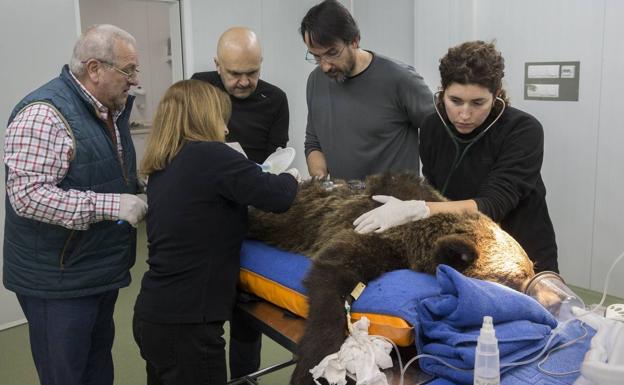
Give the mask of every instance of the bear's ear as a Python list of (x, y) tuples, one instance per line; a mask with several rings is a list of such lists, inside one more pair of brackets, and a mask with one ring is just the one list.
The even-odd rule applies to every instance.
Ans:
[(458, 234), (444, 235), (438, 239), (434, 251), (434, 258), (438, 264), (445, 264), (450, 266), (460, 272), (462, 272), (472, 265), (478, 254), (477, 248), (473, 240), (466, 235)]

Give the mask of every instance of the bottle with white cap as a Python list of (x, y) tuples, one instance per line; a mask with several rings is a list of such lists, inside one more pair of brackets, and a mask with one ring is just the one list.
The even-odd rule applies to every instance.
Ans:
[(492, 317), (490, 316), (484, 316), (481, 330), (477, 342), (474, 370), (474, 385), (500, 385), (500, 367), (498, 343), (495, 334)]

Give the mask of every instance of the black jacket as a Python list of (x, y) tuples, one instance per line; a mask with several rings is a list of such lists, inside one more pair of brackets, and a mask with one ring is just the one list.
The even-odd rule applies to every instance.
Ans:
[(266, 211), (283, 212), (289, 208), (295, 196), (298, 184), (290, 174), (274, 175), (262, 172), (257, 165), (223, 143), (215, 142), (191, 142), (186, 144), (166, 168), (149, 176), (147, 191), (148, 201), (147, 225), (149, 258), (149, 270), (145, 273), (135, 307), (136, 317), (147, 321), (158, 323), (192, 323), (222, 321), (229, 319), (234, 301), (239, 270), (240, 247), (247, 231), (247, 206), (251, 205)]
[[(466, 135), (461, 134), (447, 121), (448, 130), (435, 112), (424, 120), (421, 128), (420, 149), (423, 174), (432, 185), (441, 191), (447, 197), (452, 200), (474, 199), (480, 211), (497, 222), (521, 244), (535, 264), (536, 271), (550, 270), (558, 271), (555, 235), (545, 199), (546, 190), (540, 174), (543, 157), (543, 130), (541, 125), (532, 115), (508, 106), (497, 122), (480, 138), (470, 145), (470, 140), (476, 138), (494, 119), (489, 117), (481, 127)], [(458, 165), (458, 159), (465, 147), (469, 147)], [(451, 137), (459, 138), (456, 144)]]
[[(232, 112), (228, 125), (229, 133), (225, 139), (229, 142), (239, 142), (250, 160), (261, 164), (267, 157), (279, 147), (286, 147), (288, 140), (289, 112), (286, 94), (279, 88), (263, 80), (259, 80), (256, 89), (249, 97), (242, 99), (231, 96)], [(205, 81), (224, 91), (226, 90), (217, 71), (195, 73), (191, 78)]]

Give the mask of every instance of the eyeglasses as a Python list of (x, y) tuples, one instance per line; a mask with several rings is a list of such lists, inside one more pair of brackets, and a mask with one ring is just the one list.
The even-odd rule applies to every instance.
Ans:
[(323, 60), (327, 63), (335, 63), (341, 55), (347, 45), (344, 45), (340, 50), (336, 50), (335, 46), (326, 53), (321, 55), (317, 55), (312, 53), (308, 50), (306, 53), (305, 60), (311, 63), (316, 64), (320, 64)]
[(121, 69), (117, 67), (113, 64), (107, 61), (102, 60), (98, 59), (94, 59), (108, 66), (116, 71), (121, 74), (128, 80), (136, 79), (137, 78), (139, 73), (140, 73), (139, 69), (135, 68), (131, 70), (127, 71)]

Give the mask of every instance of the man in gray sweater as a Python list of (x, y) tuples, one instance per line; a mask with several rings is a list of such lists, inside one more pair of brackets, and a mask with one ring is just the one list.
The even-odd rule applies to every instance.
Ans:
[(308, 121), (306, 130), (305, 151), (309, 174), (314, 177), (323, 177), (329, 174), (334, 178), (351, 179), (363, 179), (368, 175), (390, 170), (394, 171), (407, 170), (419, 173), (418, 136), (418, 127), (423, 118), (433, 111), (432, 94), (422, 78), (412, 67), (359, 47), (360, 36), (358, 27), (348, 10), (336, 0), (326, 0), (310, 9), (301, 22), (300, 32), (308, 49), (306, 59), (318, 65), (309, 76), (307, 86)]

